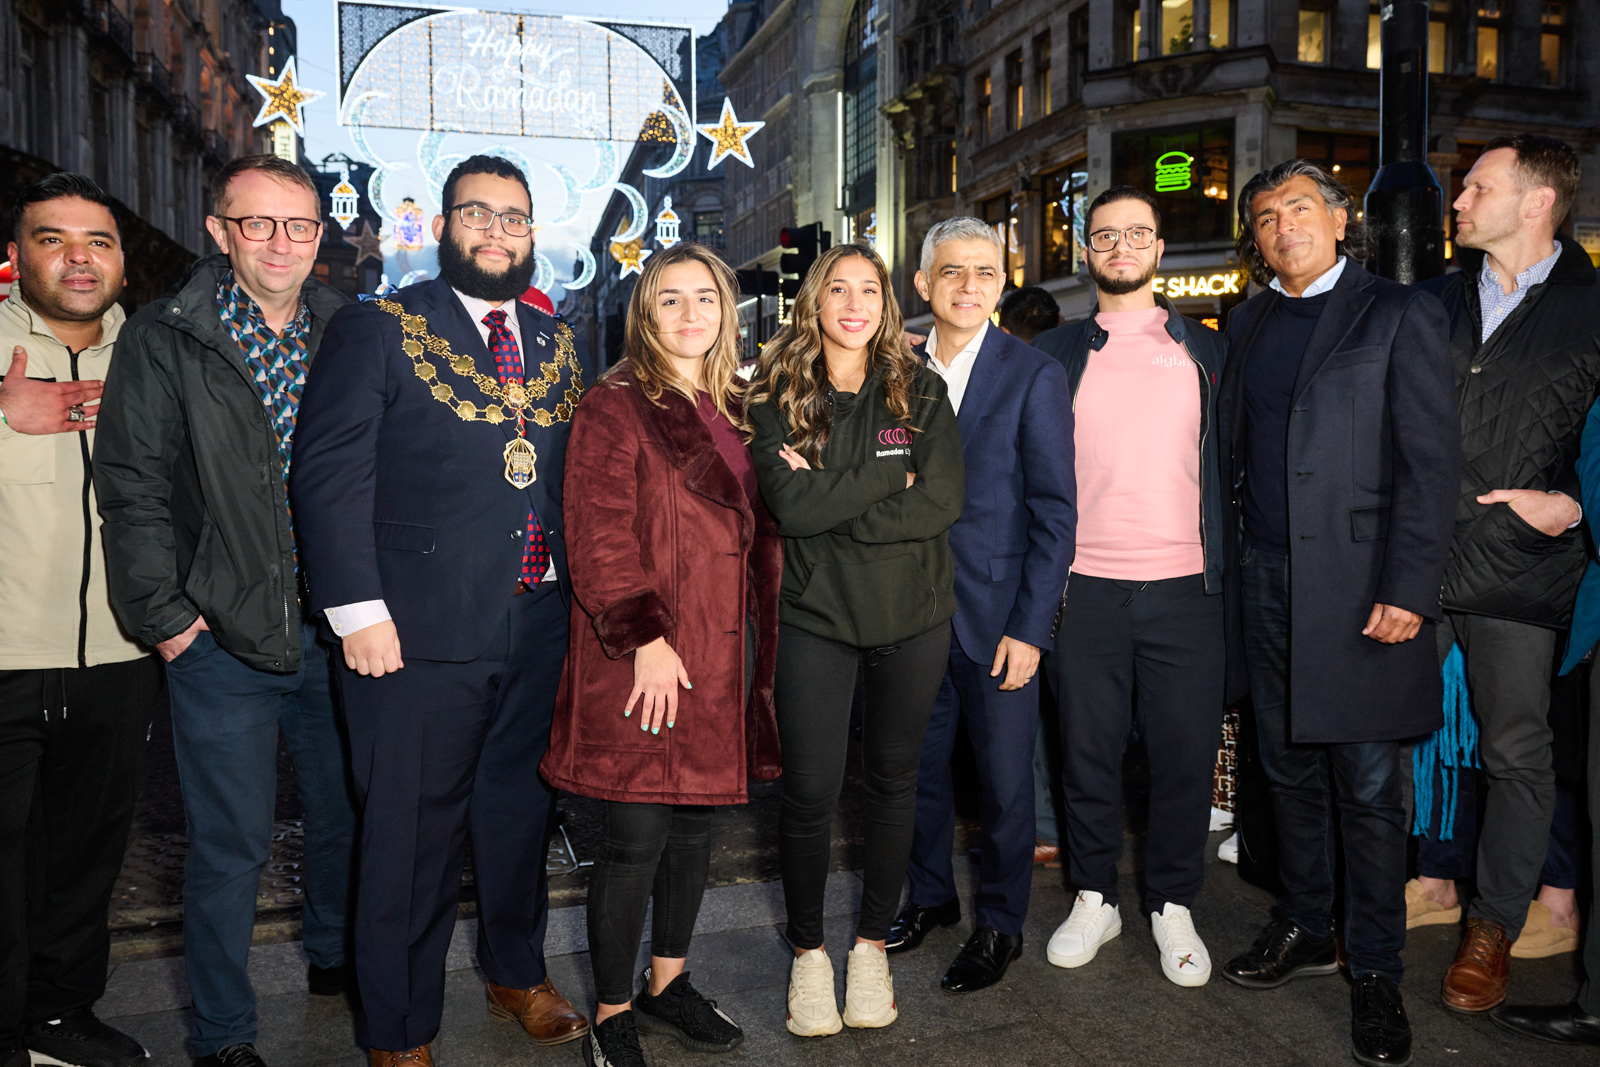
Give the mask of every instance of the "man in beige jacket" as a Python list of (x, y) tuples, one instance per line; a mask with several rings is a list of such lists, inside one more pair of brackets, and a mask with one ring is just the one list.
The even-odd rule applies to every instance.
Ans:
[(13, 210), (9, 256), (16, 278), (10, 298), (0, 305), (0, 603), (0, 1067), (27, 1067), (31, 1052), (46, 1062), (118, 1067), (144, 1062), (148, 1054), (136, 1041), (98, 1021), (92, 1007), (105, 990), (109, 951), (108, 902), (123, 859), (160, 678), (155, 659), (123, 632), (111, 610), (91, 479), (94, 413), (124, 313), (117, 303), (125, 278), (116, 207), (94, 182), (77, 174), (55, 174), (21, 191)]

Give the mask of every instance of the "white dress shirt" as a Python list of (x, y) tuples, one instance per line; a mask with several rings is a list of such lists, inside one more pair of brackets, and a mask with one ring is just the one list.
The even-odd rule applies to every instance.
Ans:
[[(326, 609), (324, 613), (334, 633), (341, 638), (357, 631), (392, 618), (384, 600), (376, 599)], [(453, 290), (476, 325), (483, 341), (487, 346), (491, 328), (482, 320), (495, 307), (488, 302)], [(506, 313), (506, 326), (520, 342), (521, 333), (517, 312), (517, 301), (511, 300), (499, 305)], [(542, 580), (546, 582), (555, 580), (556, 576), (552, 560)], [(526, 355), (524, 366), (526, 374)]]
[[(1306, 287), (1299, 297), (1304, 298), (1314, 297), (1331, 290), (1341, 276), (1346, 264), (1346, 257), (1339, 255), (1335, 265)], [(1286, 291), (1275, 276), (1270, 283), (1271, 288), (1286, 296), (1294, 296)]]
[(986, 319), (971, 340), (955, 357), (947, 367), (937, 356), (937, 326), (930, 328), (925, 347), (928, 357), (928, 366), (945, 381), (952, 408), (957, 415), (976, 359), (991, 323)]

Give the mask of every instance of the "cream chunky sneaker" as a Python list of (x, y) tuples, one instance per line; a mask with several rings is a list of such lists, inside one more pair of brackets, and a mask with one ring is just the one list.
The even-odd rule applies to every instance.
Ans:
[(801, 1037), (825, 1036), (837, 1033), (843, 1028), (835, 999), (833, 966), (821, 948), (805, 951), (793, 960), (788, 996), (788, 1016), (785, 1027), (792, 1033)]
[(856, 944), (847, 958), (847, 968), (844, 1023), (855, 1028), (875, 1028), (888, 1026), (896, 1020), (897, 1014), (892, 981), (886, 951), (862, 941)]
[(1196, 932), (1189, 909), (1168, 901), (1160, 913), (1152, 913), (1150, 917), (1153, 937), (1160, 953), (1161, 966), (1168, 979), (1179, 986), (1188, 987), (1202, 986), (1208, 982), (1211, 972), (1211, 962), (1204, 944)]
[(1116, 906), (1105, 904), (1102, 893), (1080, 890), (1068, 919), (1052, 935), (1047, 948), (1047, 959), (1053, 965), (1065, 968), (1081, 967), (1093, 960), (1100, 946), (1119, 935), (1121, 931), (1120, 912)]

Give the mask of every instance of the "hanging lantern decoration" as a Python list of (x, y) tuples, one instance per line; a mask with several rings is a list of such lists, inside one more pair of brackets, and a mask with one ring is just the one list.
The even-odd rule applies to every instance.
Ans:
[(348, 168), (343, 168), (340, 182), (332, 188), (330, 196), (332, 207), (330, 215), (343, 228), (348, 228), (353, 220), (358, 216), (358, 205), (359, 193), (350, 182)]
[(668, 248), (680, 242), (680, 218), (672, 209), (672, 200), (671, 195), (664, 197), (662, 209), (655, 218), (655, 234), (657, 243), (664, 248)]

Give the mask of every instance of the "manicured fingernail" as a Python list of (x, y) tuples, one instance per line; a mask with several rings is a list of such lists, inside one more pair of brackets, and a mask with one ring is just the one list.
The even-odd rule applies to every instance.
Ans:
[(658, 735), (660, 731), (659, 724), (658, 726), (653, 727), (651, 731), (653, 735)]
[(631, 709), (625, 709), (624, 714), (625, 718), (631, 717)]
[(693, 689), (692, 683), (685, 681), (684, 685), (686, 689)]
[(676, 722), (670, 721), (667, 723), (669, 729), (673, 728)]
[(641, 731), (649, 731), (649, 725), (648, 721), (642, 719), (641, 724)]

